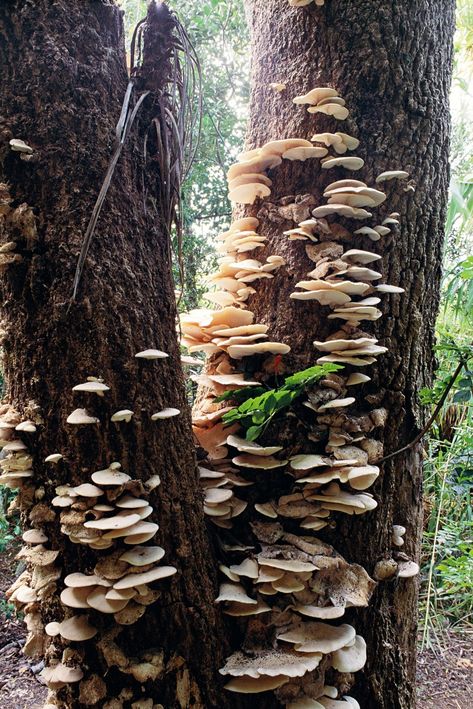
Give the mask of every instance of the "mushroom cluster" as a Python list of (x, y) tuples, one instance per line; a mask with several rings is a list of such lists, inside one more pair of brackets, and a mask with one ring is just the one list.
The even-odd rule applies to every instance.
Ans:
[(210, 354), (224, 352), (234, 359), (238, 359), (260, 353), (284, 354), (290, 351), (290, 346), (281, 343), (267, 341), (267, 334), (268, 327), (262, 324), (254, 323), (254, 315), (251, 311), (233, 306), (228, 306), (216, 311), (205, 309), (193, 310), (182, 315), (180, 320), (182, 335), (181, 342), (191, 354), (200, 351)]
[(252, 204), (259, 198), (265, 198), (270, 195), (272, 182), (265, 172), (280, 165), (283, 159), (304, 161), (310, 158), (322, 158), (328, 154), (327, 148), (317, 147), (307, 140), (296, 138), (270, 141), (261, 147), (242, 153), (238, 156), (238, 162), (230, 166), (227, 175), (229, 192), (228, 197), (232, 202), (244, 204)]
[[(229, 677), (228, 690), (253, 694), (273, 689), (283, 705), (296, 709), (360, 705), (347, 694), (347, 675), (361, 669), (366, 661), (366, 644), (351, 626), (331, 624), (350, 606), (366, 606), (376, 584), (362, 567), (348, 563), (330, 547), (311, 535), (325, 528), (334, 529), (339, 514), (358, 515), (374, 510), (378, 503), (369, 490), (381, 473), (377, 464), (384, 454), (380, 433), (387, 420), (387, 410), (379, 406), (367, 411), (366, 400), (357, 395), (358, 388), (371, 380), (363, 371), (388, 350), (368, 328), (381, 317), (381, 295), (403, 293), (403, 288), (382, 283), (382, 272), (376, 269), (382, 257), (364, 245), (387, 237), (399, 223), (399, 214), (385, 210), (386, 195), (378, 186), (388, 180), (407, 179), (407, 172), (394, 170), (379, 174), (374, 187), (358, 179), (339, 179), (328, 184), (323, 193), (327, 203), (318, 205), (312, 195), (304, 195), (307, 211), (280, 215), (298, 225), (284, 233), (291, 241), (306, 240), (305, 253), (315, 266), (290, 297), (294, 300), (314, 300), (335, 328), (325, 339), (316, 339), (317, 364), (337, 364), (344, 369), (325, 376), (307, 391), (300, 412), (310, 433), (307, 445), (287, 449), (266, 435), (264, 444), (245, 438), (237, 422), (227, 426), (222, 417), (231, 409), (232, 399), (214, 400), (230, 390), (261, 386), (266, 372), (273, 371), (270, 358), (250, 360), (243, 371), (242, 357), (283, 351), (267, 348), (267, 326), (255, 324), (245, 301), (256, 291), (244, 292), (232, 272), (244, 252), (263, 247), (267, 238), (257, 236), (258, 220), (250, 216), (239, 220), (221, 236), (221, 271), (212, 279), (220, 290), (207, 296), (223, 308), (219, 312), (195, 311), (182, 318), (183, 343), (192, 351), (203, 351), (210, 356), (203, 374), (193, 378), (203, 386), (192, 416), (194, 432), (208, 459), (200, 467), (205, 512), (218, 528), (224, 557), (220, 569), (224, 577), (217, 600), (228, 615), (247, 619), (244, 647), (230, 657), (220, 672)], [(318, 154), (309, 150), (310, 142), (296, 139), (273, 141), (243, 154), (229, 172), (230, 199), (247, 204), (269, 196), (271, 184), (266, 173), (286, 159), (321, 158), (321, 169), (361, 170), (365, 161), (348, 153), (359, 148), (360, 140), (346, 133), (314, 133), (312, 142), (320, 145)], [(349, 112), (335, 88), (319, 87), (293, 99), (295, 104), (308, 104), (308, 111), (345, 121)], [(413, 575), (418, 567), (398, 550), (395, 559), (388, 558), (374, 568), (375, 580)], [(394, 546), (402, 544), (402, 528), (394, 527)], [(332, 685), (324, 680), (328, 672)], [(257, 217), (267, 215), (262, 208)]]
[(0, 484), (13, 489), (21, 489), (34, 491), (30, 484), (33, 477), (33, 457), (28, 451), (28, 445), (17, 433), (30, 434), (36, 433), (36, 427), (33, 421), (28, 420), (22, 421), (20, 415), (8, 406), (4, 406), (0, 412), (0, 467), (1, 471)]
[(334, 88), (328, 87), (316, 87), (305, 94), (300, 96), (296, 96), (292, 101), (296, 104), (309, 105), (308, 113), (320, 113), (334, 118), (338, 120), (344, 120), (349, 116), (349, 111), (346, 107), (346, 103), (344, 99), (340, 97), (338, 93)]
[[(30, 439), (41, 421), (33, 401), (27, 410), (31, 418), (23, 420), (17, 412), (7, 406), (0, 409), (0, 466), (2, 471), (0, 482), (21, 491), (15, 501), (29, 527), (23, 534), (24, 546), (17, 557), (26, 567), (8, 591), (7, 596), (24, 615), (29, 633), (25, 645), (25, 654), (45, 657), (46, 665), (41, 675), (52, 693), (49, 700), (55, 707), (54, 692), (70, 684), (80, 683), (79, 695), (89, 686), (97, 690), (98, 701), (105, 696), (106, 685), (95, 687), (100, 678), (87, 672), (83, 662), (83, 653), (78, 644), (92, 640), (102, 644), (104, 623), (98, 614), (113, 618), (115, 629), (136, 623), (161, 594), (153, 585), (177, 573), (176, 567), (159, 564), (165, 553), (162, 547), (149, 545), (160, 527), (149, 519), (154, 511), (148, 496), (161, 482), (157, 474), (144, 481), (133, 479), (115, 462), (91, 474), (90, 480), (58, 485), (51, 505), (45, 500), (46, 488), (34, 483), (33, 458), (28, 451)], [(87, 571), (76, 569), (65, 576), (59, 598), (61, 604), (47, 605), (63, 616), (44, 625), (41, 609), (42, 602), (57, 595), (62, 572), (57, 564), (60, 551), (48, 548), (57, 531), (50, 535), (48, 525), (60, 519), (60, 531), (74, 544), (85, 546), (92, 551), (86, 557)], [(94, 401), (111, 391), (99, 377), (89, 377), (72, 388), (75, 396), (86, 397), (89, 408), (77, 408), (66, 418), (70, 427), (98, 425), (102, 422), (94, 413)], [(167, 358), (168, 354), (156, 349), (146, 349), (136, 354), (137, 366), (151, 366), (146, 362)], [(159, 421), (178, 415), (179, 409), (168, 407), (149, 416), (152, 421)], [(111, 415), (111, 421), (117, 424), (132, 421), (133, 411), (122, 409)], [(46, 466), (63, 464), (63, 453), (48, 454), (43, 461)], [(121, 669), (125, 672), (135, 673), (135, 667), (128, 669), (128, 659)]]
[[(343, 672), (356, 672), (364, 665), (366, 658), (366, 645), (350, 624), (332, 625), (326, 622), (342, 617), (347, 607), (367, 605), (375, 584), (361, 566), (347, 564), (330, 546), (312, 537), (301, 537), (285, 532), (279, 523), (253, 525), (254, 532), (262, 551), (248, 555), (245, 549), (232, 547), (230, 551), (247, 554), (241, 563), (219, 567), (226, 580), (221, 585), (217, 602), (223, 605), (226, 615), (249, 618), (249, 637), (254, 633), (257, 638), (262, 622), (269, 641), (267, 649), (257, 645), (253, 651), (236, 651), (227, 661), (220, 673), (231, 678), (225, 687), (232, 692), (257, 693), (278, 688), (278, 699), (287, 706), (310, 706), (321, 694), (321, 685), (314, 677), (323, 677), (330, 668)], [(258, 621), (253, 621), (251, 616), (258, 616)]]
[(209, 301), (223, 307), (234, 306), (245, 308), (248, 297), (256, 291), (250, 284), (261, 279), (272, 279), (276, 270), (285, 263), (279, 255), (271, 255), (267, 257), (265, 262), (251, 258), (246, 258), (249, 252), (264, 247), (267, 238), (259, 235), (256, 230), (259, 224), (259, 219), (248, 217), (233, 222), (229, 229), (218, 236), (219, 243), (217, 250), (222, 256), (218, 259), (219, 270), (209, 278), (209, 282), (216, 287), (215, 291), (208, 292), (204, 295)]

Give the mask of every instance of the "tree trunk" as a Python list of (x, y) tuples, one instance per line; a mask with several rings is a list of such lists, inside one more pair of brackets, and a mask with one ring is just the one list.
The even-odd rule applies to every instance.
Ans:
[[(215, 671), (222, 664), (226, 642), (215, 606), (215, 571), (204, 522), (175, 328), (176, 315), (170, 260), (170, 245), (152, 189), (160, 179), (149, 127), (158, 110), (156, 98), (169, 81), (166, 52), (171, 41), (170, 16), (165, 7), (151, 17), (140, 88), (150, 90), (116, 168), (85, 266), (76, 301), (71, 299), (73, 277), (84, 234), (116, 141), (115, 131), (127, 85), (121, 12), (113, 3), (90, 0), (41, 0), (35, 3), (11, 0), (0, 7), (0, 56), (3, 83), (1, 100), (2, 243), (15, 242), (1, 254), (2, 271), (3, 363), (6, 385), (3, 421), (31, 419), (37, 426), (37, 433), (20, 433), (33, 456), (34, 477), (23, 485), (19, 504), (26, 527), (40, 527), (48, 537), (46, 548), (59, 551), (60, 578), (25, 609), (34, 628), (28, 642), (31, 653), (46, 651), (47, 666), (62, 656), (83, 669), (84, 680), (58, 688), (55, 704), (66, 707), (100, 706), (111, 709), (147, 698), (167, 707), (223, 707)], [(132, 478), (144, 482), (158, 473), (162, 484), (148, 495), (154, 512), (147, 521), (159, 521), (160, 529), (154, 542), (165, 549), (164, 563), (176, 566), (177, 575), (153, 585), (162, 595), (134, 625), (117, 625), (113, 616), (90, 610), (88, 619), (100, 631), (92, 641), (69, 645), (58, 636), (50, 641), (41, 626), (84, 611), (63, 607), (58, 598), (66, 575), (78, 571), (91, 573), (96, 563), (117, 549), (127, 550), (119, 541), (108, 551), (94, 550), (83, 544), (72, 544), (61, 531), (60, 518), (70, 510), (50, 506), (58, 486), (89, 483), (91, 474), (117, 460)], [(91, 377), (101, 377), (110, 389), (102, 398), (93, 393), (72, 392), (72, 387)], [(101, 422), (78, 427), (65, 422), (74, 408), (85, 408)], [(170, 358), (151, 362), (134, 356), (149, 347), (166, 351)], [(153, 422), (150, 415), (169, 406), (181, 409), (179, 417)], [(131, 422), (111, 423), (111, 414), (125, 408), (134, 412)], [(10, 139), (23, 139), (33, 150), (31, 155), (9, 149)], [(54, 452), (64, 456), (56, 465), (44, 460)], [(131, 491), (139, 495), (145, 489), (133, 482)], [(151, 159), (144, 159), (144, 138)]]
[[(292, 345), (287, 359), (291, 371), (310, 366), (319, 355), (311, 342), (324, 339), (338, 328), (326, 318), (329, 308), (289, 299), (295, 285), (314, 266), (305, 253), (304, 242), (287, 240), (281, 232), (296, 225), (280, 216), (275, 206), (294, 202), (294, 198), (279, 201), (288, 195), (313, 194), (320, 205), (323, 188), (328, 182), (351, 177), (373, 184), (376, 176), (384, 170), (407, 170), (410, 182), (384, 182), (388, 197), (385, 212), (400, 212), (400, 230), (374, 244), (366, 237), (354, 237), (349, 246), (374, 251), (383, 256), (383, 279), (406, 289), (404, 295), (384, 296), (381, 319), (366, 326), (389, 349), (369, 371), (372, 380), (359, 391), (365, 407), (386, 407), (390, 415), (383, 434), (385, 454), (402, 447), (418, 433), (424, 417), (417, 399), (419, 387), (429, 385), (433, 366), (434, 324), (438, 306), (444, 219), (448, 188), (449, 102), (455, 3), (400, 0), (359, 1), (327, 0), (323, 7), (292, 8), (285, 0), (246, 0), (247, 18), (252, 31), (252, 87), (247, 149), (261, 146), (267, 141), (290, 137), (307, 138), (324, 131), (343, 131), (361, 139), (356, 153), (366, 161), (361, 172), (350, 173), (342, 168), (320, 170), (318, 161), (286, 162), (268, 173), (273, 181), (269, 203), (248, 208), (244, 214), (260, 217), (260, 232), (269, 237), (268, 250), (257, 254), (261, 261), (267, 252), (280, 254), (287, 262), (273, 280), (259, 281), (256, 294), (247, 302), (257, 321), (270, 325), (271, 338)], [(406, 709), (414, 706), (417, 603), (417, 580), (400, 579), (380, 583), (368, 609), (353, 612), (350, 621), (367, 640), (368, 662), (362, 673), (358, 673), (354, 694), (364, 708)], [(329, 542), (349, 561), (361, 563), (372, 575), (376, 561), (392, 554), (392, 524), (401, 524), (407, 528), (405, 549), (409, 557), (419, 559), (422, 513), (422, 446), (387, 462), (373, 490), (379, 507), (367, 515), (338, 519), (336, 531), (324, 530), (317, 535)], [(319, 113), (314, 116), (291, 100), (317, 86), (333, 86), (346, 101), (351, 116), (343, 123)], [(287, 88), (280, 94), (269, 88), (270, 82), (286, 82)], [(353, 229), (353, 221), (337, 220)]]

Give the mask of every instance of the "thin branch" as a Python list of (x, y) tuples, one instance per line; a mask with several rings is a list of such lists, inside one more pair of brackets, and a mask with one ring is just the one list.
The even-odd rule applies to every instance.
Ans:
[(427, 423), (416, 437), (409, 443), (400, 449), (391, 453), (380, 459), (379, 463), (384, 462), (402, 453), (415, 447), (430, 429), (438, 416), (446, 399), (461, 371), (468, 361), (468, 355), (463, 355), (459, 361), (455, 371), (452, 376), (449, 383), (445, 389), (441, 397)]

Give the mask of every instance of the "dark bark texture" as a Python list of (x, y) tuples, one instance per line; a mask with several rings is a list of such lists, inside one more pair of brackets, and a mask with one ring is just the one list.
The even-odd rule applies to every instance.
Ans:
[[(366, 161), (363, 169), (353, 174), (343, 169), (321, 170), (319, 160), (284, 163), (268, 173), (273, 181), (272, 194), (265, 202), (276, 204), (284, 196), (311, 193), (320, 204), (324, 184), (351, 176), (371, 184), (383, 170), (402, 169), (410, 173), (410, 183), (395, 181), (382, 184), (389, 198), (377, 212), (382, 218), (394, 210), (401, 214), (401, 228), (374, 244), (365, 237), (355, 237), (350, 246), (380, 252), (384, 282), (404, 287), (405, 294), (382, 297), (383, 317), (375, 323), (362, 324), (390, 350), (368, 371), (373, 380), (356, 391), (367, 409), (384, 405), (390, 414), (384, 433), (385, 453), (398, 449), (414, 437), (424, 418), (417, 399), (418, 388), (429, 384), (433, 366), (434, 324), (438, 306), (443, 230), (448, 185), (449, 107), (454, 19), (454, 1), (410, 0), (327, 0), (323, 7), (290, 8), (286, 0), (246, 0), (246, 11), (252, 34), (252, 95), (247, 150), (271, 140), (291, 137), (310, 138), (313, 133), (343, 131), (360, 139), (361, 145), (354, 153)], [(416, 578), (380, 583), (368, 609), (351, 614), (348, 619), (368, 641), (368, 663), (351, 692), (364, 708), (407, 709), (414, 706), (417, 600)], [(302, 241), (289, 242), (282, 232), (295, 226), (293, 222), (270, 218), (276, 209), (258, 203), (244, 213), (262, 218), (260, 231), (269, 237), (268, 247), (258, 258), (274, 252), (283, 256), (288, 264), (270, 281), (259, 281), (258, 292), (248, 303), (257, 321), (270, 325), (271, 339), (289, 343), (293, 351), (285, 358), (291, 371), (307, 367), (319, 356), (311, 342), (324, 339), (339, 327), (327, 319), (329, 308), (288, 299), (297, 281), (313, 268)], [(336, 531), (318, 533), (350, 562), (362, 563), (371, 574), (377, 560), (390, 555), (392, 523), (407, 527), (405, 551), (412, 558), (418, 559), (422, 518), (421, 447), (388, 462), (372, 490), (380, 506), (373, 512), (360, 517), (338, 519)], [(346, 101), (351, 114), (344, 122), (309, 112), (291, 102), (294, 96), (303, 94), (316, 86), (333, 86)], [(268, 87), (271, 82), (286, 82), (287, 89), (280, 94)], [(360, 225), (341, 220), (351, 231)]]
[[(166, 65), (149, 59), (141, 79), (146, 89), (146, 68), (153, 72), (150, 96), (145, 101), (117, 167), (87, 258), (77, 300), (71, 301), (73, 277), (84, 233), (114, 147), (116, 125), (127, 84), (121, 11), (112, 3), (98, 0), (10, 0), (0, 5), (0, 60), (2, 79), (0, 142), (4, 206), (2, 244), (12, 241), (21, 259), (2, 269), (0, 289), (3, 324), (3, 369), (6, 382), (6, 402), (38, 423), (38, 432), (26, 438), (34, 456), (34, 486), (44, 490), (43, 503), (51, 500), (58, 484), (89, 482), (91, 473), (117, 460), (132, 477), (145, 480), (157, 472), (163, 482), (152, 494), (153, 519), (161, 525), (155, 542), (166, 548), (165, 563), (177, 566), (177, 575), (161, 584), (162, 596), (135, 625), (123, 628), (117, 642), (128, 656), (138, 658), (150, 649), (165, 656), (157, 681), (143, 684), (107, 665), (94, 640), (84, 647), (87, 675), (93, 672), (106, 679), (108, 700), (118, 695), (123, 687), (129, 687), (134, 701), (145, 696), (166, 707), (223, 706), (215, 673), (225, 653), (225, 642), (213, 601), (216, 595), (214, 566), (206, 535), (175, 327), (176, 317), (168, 240), (152, 195), (158, 179), (150, 141), (145, 162), (143, 144), (154, 111), (153, 93), (165, 84)], [(90, 572), (101, 554), (71, 543), (59, 531), (58, 513), (54, 522), (46, 525), (50, 548), (59, 549), (63, 575), (76, 571)], [(110, 389), (104, 398), (72, 391), (72, 387), (90, 376), (102, 377)], [(101, 420), (99, 425), (81, 427), (66, 424), (66, 417), (77, 407), (85, 407)], [(64, 611), (56, 596), (41, 605), (42, 621), (60, 620)], [(152, 362), (135, 359), (134, 354), (150, 346), (170, 353), (169, 359)], [(11, 138), (23, 139), (35, 151), (27, 161), (8, 146)], [(167, 406), (181, 408), (182, 416), (154, 423), (151, 414)], [(62, 692), (64, 707), (86, 706), (77, 689)], [(110, 423), (111, 413), (127, 407), (135, 412), (131, 423)], [(101, 633), (113, 625), (112, 617), (92, 612), (90, 617)], [(42, 462), (53, 451), (65, 456), (56, 468)]]

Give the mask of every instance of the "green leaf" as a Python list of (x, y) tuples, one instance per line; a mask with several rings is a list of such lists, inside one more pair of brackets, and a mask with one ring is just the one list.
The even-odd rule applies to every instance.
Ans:
[(261, 426), (252, 426), (246, 430), (246, 439), (250, 441), (252, 441), (256, 440), (261, 433), (264, 427), (260, 425)]

